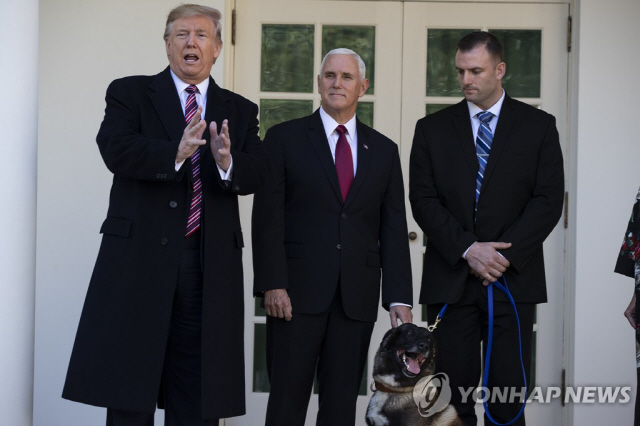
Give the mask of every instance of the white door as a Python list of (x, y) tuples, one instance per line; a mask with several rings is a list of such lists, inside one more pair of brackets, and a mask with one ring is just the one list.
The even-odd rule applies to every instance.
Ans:
[[(309, 114), (319, 106), (316, 79), (323, 55), (334, 47), (348, 47), (358, 52), (365, 61), (372, 87), (361, 100), (357, 111), (358, 117), (398, 143), (400, 147), (406, 188), (408, 184), (408, 161), (415, 123), (425, 112), (460, 100), (453, 60), (459, 30), (508, 30), (501, 33), (514, 45), (527, 47), (525, 59), (519, 49), (506, 50), (507, 74), (511, 56), (516, 64), (513, 70), (530, 68), (530, 55), (537, 50), (541, 64), (536, 71), (525, 75), (529, 89), (538, 83), (538, 92), (525, 92), (536, 96), (513, 96), (556, 114), (562, 141), (566, 132), (566, 100), (567, 54), (563, 48), (566, 35), (567, 5), (538, 4), (434, 3), (301, 0), (236, 0), (236, 41), (233, 58), (233, 90), (257, 103), (260, 107), (261, 135), (275, 123)], [(539, 307), (536, 328), (535, 384), (558, 386), (562, 366), (562, 345), (564, 261), (564, 232), (559, 226), (545, 243), (545, 251), (550, 303)], [(247, 395), (247, 416), (225, 420), (226, 425), (259, 425), (263, 423), (268, 395), (268, 382), (265, 365), (265, 316), (252, 297), (251, 242), (247, 241), (245, 253), (245, 328)], [(364, 417), (370, 394), (372, 358), (383, 334), (390, 326), (387, 312), (381, 309), (372, 339), (368, 366), (358, 402), (357, 425), (365, 425)], [(422, 266), (423, 236), (411, 215), (407, 199), (409, 231), (415, 232), (419, 238), (410, 241), (414, 282), (414, 320), (424, 326), (422, 307), (417, 304)], [(538, 407), (532, 404), (526, 412), (531, 424), (561, 424), (561, 408), (558, 404)], [(246, 233), (250, 232), (251, 197), (241, 197), (241, 217)], [(306, 425), (314, 425), (318, 402), (315, 392), (309, 406)], [(438, 78), (443, 90), (426, 93), (427, 78)], [(519, 84), (521, 73), (513, 76), (514, 84)], [(521, 34), (515, 30), (529, 30)]]
[[(400, 141), (402, 41), (402, 4), (384, 2), (291, 0), (236, 0), (237, 31), (234, 58), (234, 90), (260, 105), (260, 119), (261, 135), (265, 134), (268, 127), (282, 121), (311, 114), (320, 104), (316, 80), (324, 54), (333, 48), (348, 47), (359, 53), (367, 65), (367, 76), (370, 80), (370, 88), (360, 101), (357, 113), (360, 119), (396, 141)], [(264, 423), (269, 388), (265, 365), (265, 316), (252, 297), (252, 278), (250, 248), (248, 243), (245, 252), (245, 322), (247, 409), (247, 416), (226, 420), (226, 425), (256, 426)], [(357, 416), (362, 425), (371, 392), (368, 388), (370, 373), (370, 362), (358, 401)], [(372, 340), (378, 343), (390, 325), (387, 312), (381, 310)], [(314, 425), (318, 406), (318, 400), (315, 389), (308, 408), (307, 425)], [(247, 196), (243, 202), (241, 216), (245, 234), (250, 223), (251, 201)]]
[[(568, 5), (557, 4), (437, 3), (406, 3), (404, 7), (403, 84), (402, 101), (401, 158), (406, 180), (408, 173), (408, 164), (415, 122), (426, 114), (460, 101), (461, 97), (454, 67), (455, 44), (465, 34), (473, 30), (491, 31), (500, 38), (505, 50), (506, 74), (502, 85), (511, 96), (547, 111), (556, 117), (561, 141), (566, 141), (567, 103), (567, 31)], [(532, 386), (561, 386), (563, 351), (564, 261), (564, 228), (562, 220), (544, 243), (547, 283), (549, 303), (538, 306), (534, 332)], [(558, 399), (549, 404), (528, 404), (526, 413), (527, 419), (534, 425), (560, 425), (562, 420), (562, 407)], [(408, 214), (409, 230), (417, 233), (419, 237), (410, 244), (413, 264), (415, 298), (418, 294), (424, 249), (424, 237), (413, 218)], [(477, 404), (477, 413), (482, 414), (482, 404)], [(422, 319), (422, 312), (415, 321)], [(563, 145), (563, 153), (569, 151)]]

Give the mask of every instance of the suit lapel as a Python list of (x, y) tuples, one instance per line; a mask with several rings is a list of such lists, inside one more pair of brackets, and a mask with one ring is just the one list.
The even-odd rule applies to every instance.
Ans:
[(454, 110), (453, 123), (458, 135), (458, 142), (463, 153), (472, 177), (475, 181), (479, 166), (473, 138), (473, 134), (469, 112), (466, 100), (464, 100), (458, 104)]
[(483, 188), (487, 185), (503, 151), (508, 141), (509, 135), (517, 118), (516, 105), (509, 96), (506, 95), (499, 115), (498, 122), (493, 139), (490, 153), (482, 184)]
[(155, 77), (149, 87), (149, 96), (162, 124), (171, 140), (180, 140), (186, 125), (179, 97), (168, 67)]
[[(207, 126), (203, 135), (203, 139), (209, 141), (211, 137), (209, 129), (209, 124), (214, 121), (217, 123), (217, 131), (220, 132), (223, 120), (229, 117), (230, 113), (230, 99), (224, 93), (211, 77), (209, 77), (209, 86), (207, 96), (207, 101), (205, 115)], [(208, 143), (203, 147), (203, 152), (207, 152), (210, 148), (210, 143)], [(230, 136), (231, 142), (235, 139), (231, 133), (231, 126), (229, 126)]]
[(351, 202), (356, 196), (359, 189), (366, 178), (370, 163), (371, 157), (370, 151), (372, 142), (367, 127), (357, 119), (357, 140), (358, 138), (357, 147), (357, 167), (355, 177), (346, 200), (345, 204)]
[(335, 164), (333, 158), (319, 112), (317, 109), (309, 118), (309, 128), (307, 133), (309, 141), (314, 151), (337, 198), (342, 204), (342, 197), (339, 185)]

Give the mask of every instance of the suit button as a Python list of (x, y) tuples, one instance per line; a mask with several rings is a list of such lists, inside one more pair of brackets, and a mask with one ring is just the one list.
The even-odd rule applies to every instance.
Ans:
[(167, 245), (168, 243), (168, 239), (166, 237), (162, 237), (160, 242), (161, 242), (162, 245)]
[(340, 250), (341, 249), (341, 245), (339, 243), (336, 247), (338, 247), (336, 248)]
[(238, 185), (235, 185), (234, 188), (235, 191), (239, 191), (240, 189)]
[(344, 219), (348, 218), (347, 217), (347, 214), (346, 213), (342, 213), (341, 217)]
[(176, 201), (170, 201), (169, 206), (172, 208), (176, 208), (178, 204)]

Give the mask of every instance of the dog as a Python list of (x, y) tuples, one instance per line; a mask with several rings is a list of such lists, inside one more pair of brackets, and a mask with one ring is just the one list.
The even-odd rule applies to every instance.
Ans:
[[(367, 426), (464, 426), (453, 405), (448, 405), (450, 395), (450, 390), (447, 382), (445, 390), (442, 386), (442, 376), (435, 375), (435, 365), (436, 343), (434, 337), (426, 328), (407, 323), (390, 330), (385, 334), (374, 359), (373, 375), (375, 390), (369, 403), (366, 415)], [(443, 396), (442, 400), (438, 400), (439, 396)], [(446, 396), (444, 390), (449, 392)]]

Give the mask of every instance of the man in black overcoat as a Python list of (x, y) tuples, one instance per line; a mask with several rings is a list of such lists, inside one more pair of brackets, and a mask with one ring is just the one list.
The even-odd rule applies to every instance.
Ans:
[(183, 4), (169, 13), (164, 36), (170, 66), (155, 76), (132, 76), (113, 81), (107, 90), (105, 115), (96, 140), (106, 166), (114, 174), (107, 216), (101, 227), (102, 242), (85, 301), (62, 397), (107, 408), (107, 426), (151, 426), (157, 402), (165, 409), (165, 426), (216, 426), (219, 418), (244, 415), (244, 352), (242, 247), (243, 243), (237, 196), (253, 193), (266, 176), (266, 156), (258, 135), (257, 106), (236, 94), (220, 88), (209, 75), (222, 47), (220, 13), (210, 7)]

